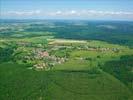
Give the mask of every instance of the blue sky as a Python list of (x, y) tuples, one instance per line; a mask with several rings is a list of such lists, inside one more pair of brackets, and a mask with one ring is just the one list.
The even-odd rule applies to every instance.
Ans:
[(1, 18), (16, 19), (88, 19), (107, 20), (133, 20), (133, 0), (0, 0), (0, 16)]

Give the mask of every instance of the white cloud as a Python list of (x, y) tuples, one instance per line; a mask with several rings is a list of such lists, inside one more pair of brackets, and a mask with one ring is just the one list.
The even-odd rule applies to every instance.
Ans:
[(75, 14), (78, 13), (74, 10), (71, 10), (70, 12), (71, 14)]
[(10, 11), (5, 14), (12, 15), (22, 16), (26, 16), (39, 15), (41, 12), (41, 10), (34, 10), (30, 11)]
[(56, 10), (51, 11), (39, 10), (35, 10), (19, 11), (13, 11), (5, 12), (4, 15), (19, 16), (37, 16), (35, 15), (42, 17), (46, 17), (44, 16), (51, 17), (59, 17), (59, 18), (63, 17), (68, 18), (74, 17), (91, 18), (101, 18), (99, 17), (103, 18), (108, 17), (113, 18), (111, 17), (116, 18), (128, 18), (133, 19), (133, 11), (116, 11), (96, 10), (89, 9), (87, 10), (88, 9), (84, 10), (74, 10), (70, 9), (72, 10), (60, 10), (54, 11)]
[(95, 10), (71, 10), (63, 11), (59, 10), (61, 11), (56, 11), (48, 13), (48, 15), (57, 16), (55, 15), (62, 16), (88, 16), (90, 15), (94, 16), (92, 15), (105, 16), (105, 15), (108, 16), (112, 16), (125, 15), (123, 16), (128, 15), (132, 15), (133, 17), (133, 12), (119, 11), (109, 11)]
[(52, 16), (56, 16), (61, 15), (64, 13), (62, 11), (58, 10), (59, 11), (51, 12), (46, 13), (48, 14), (44, 13), (42, 14), (44, 14)]
[(62, 11), (57, 11), (56, 14), (62, 14)]
[(86, 10), (85, 12), (92, 15), (94, 14), (97, 15), (133, 15), (133, 12), (119, 11), (107, 11), (93, 10)]
[(45, 15), (58, 16), (63, 16), (76, 15), (78, 13), (74, 10), (69, 10), (65, 11), (57, 10), (59, 11), (55, 11), (47, 13), (47, 15), (45, 12)]

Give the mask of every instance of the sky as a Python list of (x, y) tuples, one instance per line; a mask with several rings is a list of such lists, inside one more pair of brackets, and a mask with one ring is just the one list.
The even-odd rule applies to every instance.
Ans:
[(7, 19), (80, 19), (99, 20), (133, 20), (133, 0), (0, 0), (0, 18)]

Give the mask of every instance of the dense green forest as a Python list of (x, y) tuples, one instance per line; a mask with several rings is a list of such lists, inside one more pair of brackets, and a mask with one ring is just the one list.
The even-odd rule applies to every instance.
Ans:
[(129, 55), (125, 56), (121, 56), (120, 59), (121, 60), (113, 61), (106, 62), (102, 69), (107, 72), (111, 74), (117, 78), (125, 84), (130, 88), (133, 90), (133, 71), (132, 73), (133, 69), (133, 55)]

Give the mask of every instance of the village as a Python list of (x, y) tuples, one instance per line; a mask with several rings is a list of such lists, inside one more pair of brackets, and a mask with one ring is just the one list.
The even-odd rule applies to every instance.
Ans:
[[(105, 53), (104, 52), (108, 51), (117, 53), (121, 51), (119, 48), (107, 48), (101, 47), (91, 46), (86, 43), (82, 43), (84, 42), (82, 40), (81, 44), (78, 40), (79, 43), (75, 43), (75, 41), (70, 43), (66, 42), (68, 43), (63, 42), (54, 44), (54, 43), (52, 44), (50, 43), (44, 46), (43, 44), (39, 43), (34, 44), (30, 42), (22, 42), (22, 41), (17, 43), (18, 47), (15, 52), (17, 53), (13, 55), (17, 56), (13, 58), (17, 59), (16, 60), (16, 62), (18, 61), (22, 63), (27, 63), (32, 65), (31, 69), (40, 70), (49, 70), (53, 68), (56, 65), (64, 63), (69, 60), (70, 56), (70, 53), (74, 51), (75, 50), (92, 51), (101, 52)], [(87, 58), (77, 57), (79, 58), (74, 58), (76, 59), (85, 60), (89, 58)]]

